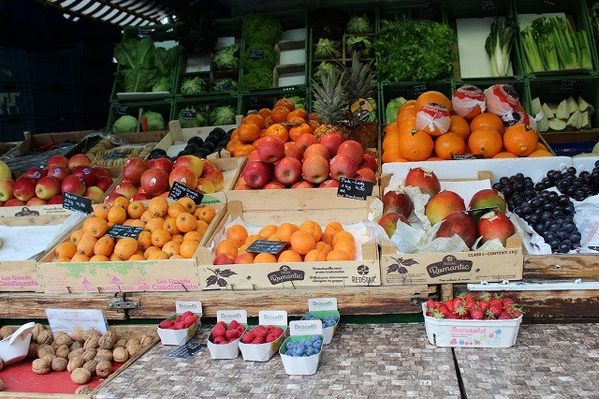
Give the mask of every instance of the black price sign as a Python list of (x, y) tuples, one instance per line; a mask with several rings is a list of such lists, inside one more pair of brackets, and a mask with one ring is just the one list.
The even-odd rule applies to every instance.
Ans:
[(187, 343), (175, 349), (167, 354), (166, 357), (175, 358), (188, 359), (200, 352), (207, 346), (200, 343), (191, 342), (187, 342)]
[(127, 115), (129, 112), (129, 107), (125, 105), (117, 104), (115, 106), (114, 104), (114, 109), (115, 115), (122, 116)]
[(357, 52), (361, 51), (366, 50), (366, 45), (364, 41), (360, 41), (353, 43), (351, 46), (353, 50)]
[(182, 120), (195, 120), (197, 113), (195, 110), (182, 110), (180, 114)]
[(109, 228), (105, 235), (115, 238), (124, 238), (126, 237), (137, 238), (143, 229), (142, 227), (134, 226), (128, 226), (116, 224)]
[(482, 154), (463, 154), (459, 155), (452, 155), (452, 159), (455, 160), (463, 160), (480, 159), (484, 158)]
[(88, 198), (76, 195), (68, 192), (63, 192), (63, 208), (70, 210), (84, 213), (89, 214), (93, 213), (92, 200)]
[(337, 194), (337, 196), (342, 197), (361, 200), (366, 200), (368, 196), (372, 194), (374, 184), (371, 182), (343, 177), (341, 177), (339, 183)]
[(481, 0), (481, 5), (482, 11), (494, 11), (497, 7), (497, 0)]
[(182, 184), (179, 182), (175, 181), (169, 193), (168, 197), (174, 200), (177, 200), (184, 197), (188, 197), (194, 200), (195, 204), (198, 205), (202, 202), (203, 194)]
[(231, 90), (233, 87), (232, 81), (231, 79), (227, 79), (223, 81), (218, 85), (218, 90), (221, 92), (223, 92)]
[(563, 80), (561, 80), (561, 90), (565, 92), (570, 92), (575, 88), (576, 82), (575, 80), (567, 79)]
[(260, 59), (264, 58), (264, 50), (262, 49), (251, 49), (250, 48), (248, 57), (251, 59)]
[(258, 253), (264, 253), (277, 254), (288, 244), (285, 242), (276, 241), (260, 240), (255, 240), (246, 250), (247, 252)]
[(138, 38), (142, 39), (143, 38), (147, 37), (151, 37), (154, 30), (153, 28), (144, 27), (140, 27), (139, 29), (138, 27)]
[(418, 96), (424, 92), (428, 91), (428, 87), (426, 83), (417, 83), (419, 84), (414, 84), (413, 87), (414, 96)]
[(261, 103), (260, 98), (256, 96), (251, 96), (253, 97), (249, 97), (249, 103), (250, 107), (260, 107)]

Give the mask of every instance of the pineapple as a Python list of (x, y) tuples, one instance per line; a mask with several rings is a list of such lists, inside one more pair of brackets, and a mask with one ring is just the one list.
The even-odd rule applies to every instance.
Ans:
[(314, 99), (313, 106), (313, 110), (319, 117), (321, 124), (314, 131), (314, 135), (319, 139), (326, 134), (337, 133), (347, 139), (349, 132), (348, 127), (341, 122), (346, 116), (347, 104), (344, 92), (346, 77), (345, 71), (341, 71), (336, 66), (322, 71), (321, 75), (322, 81), (322, 85), (313, 80), (313, 95)]
[(346, 95), (351, 114), (351, 108), (358, 100), (363, 99), (367, 100), (372, 106), (370, 117), (367, 121), (363, 121), (357, 120), (352, 114), (350, 117), (353, 121), (349, 136), (349, 138), (360, 142), (364, 148), (376, 148), (378, 144), (377, 129), (378, 131), (378, 124), (376, 120), (376, 102), (372, 97), (374, 93), (375, 72), (372, 70), (373, 60), (365, 64), (359, 61), (357, 52), (353, 52), (351, 71), (346, 88)]

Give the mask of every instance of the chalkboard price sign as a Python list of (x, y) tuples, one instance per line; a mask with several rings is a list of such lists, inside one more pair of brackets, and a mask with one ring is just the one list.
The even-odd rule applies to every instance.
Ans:
[(198, 113), (194, 110), (182, 110), (180, 113), (180, 115), (181, 119), (188, 120), (193, 120), (196, 118), (197, 114)]
[(262, 49), (250, 49), (248, 55), (250, 59), (260, 59), (264, 58), (264, 50)]
[(115, 106), (114, 104), (114, 109), (115, 115), (122, 116), (127, 115), (129, 112), (129, 107), (125, 105), (117, 104)]
[(198, 205), (202, 202), (203, 194), (180, 183), (175, 181), (169, 193), (168, 197), (172, 199), (177, 200), (184, 197), (188, 197), (194, 200), (195, 204)]
[(109, 228), (105, 235), (115, 238), (124, 238), (126, 237), (137, 238), (143, 229), (142, 227), (134, 226), (128, 226), (116, 224)]
[(427, 91), (428, 91), (428, 87), (426, 83), (418, 83), (413, 85), (413, 91), (415, 96), (418, 96), (423, 93)]
[(366, 50), (366, 43), (362, 40), (357, 42), (356, 42), (351, 45), (352, 49), (357, 52), (361, 51)]
[(260, 240), (256, 240), (245, 250), (248, 252), (257, 253), (261, 253), (263, 252), (273, 254), (277, 254), (284, 248), (287, 243), (285, 242), (276, 241)]
[(339, 183), (338, 191), (337, 192), (337, 196), (346, 198), (362, 200), (366, 200), (369, 195), (372, 195), (374, 184), (371, 182), (343, 177), (341, 177)]
[(92, 199), (73, 194), (68, 192), (63, 192), (63, 208), (73, 211), (89, 214), (93, 213), (92, 203)]

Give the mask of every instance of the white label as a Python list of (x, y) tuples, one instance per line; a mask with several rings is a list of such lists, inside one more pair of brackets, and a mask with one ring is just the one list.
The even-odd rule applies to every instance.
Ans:
[(268, 310), (259, 310), (259, 325), (266, 325), (287, 326), (287, 312), (283, 310), (284, 311)]
[(217, 322), (224, 321), (227, 325), (234, 320), (241, 324), (247, 325), (247, 314), (246, 310), (217, 310)]
[(186, 311), (190, 311), (201, 316), (203, 314), (202, 310), (202, 306), (201, 302), (197, 301), (176, 301), (176, 313), (179, 314), (185, 313)]
[(80, 327), (84, 330), (88, 330), (90, 328), (94, 328), (100, 331), (102, 334), (108, 331), (108, 326), (107, 321), (102, 310), (86, 309), (45, 309), (51, 330), (55, 334), (60, 331), (70, 334), (72, 333), (74, 327)]
[(292, 321), (289, 323), (290, 335), (322, 335), (323, 333), (322, 324), (321, 320), (299, 320), (295, 321)]
[(334, 310), (338, 310), (337, 299), (335, 298), (312, 298), (308, 300), (309, 307), (309, 311), (317, 311)]

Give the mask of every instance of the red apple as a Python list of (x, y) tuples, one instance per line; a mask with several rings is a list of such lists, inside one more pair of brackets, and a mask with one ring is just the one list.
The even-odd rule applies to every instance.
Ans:
[(340, 179), (340, 177), (354, 178), (356, 175), (360, 161), (356, 161), (354, 158), (349, 155), (337, 152), (339, 153), (333, 157), (330, 162), (330, 174), (333, 179), (338, 180)]
[(173, 166), (173, 169), (179, 166), (186, 166), (196, 173), (196, 177), (200, 177), (202, 173), (203, 167), (203, 161), (200, 157), (193, 155), (183, 155), (178, 157)]
[(63, 196), (61, 195), (56, 195), (54, 196), (48, 200), (48, 204), (51, 205), (58, 204), (62, 204), (63, 202)]
[(313, 155), (319, 155), (328, 160), (327, 161), (331, 160), (331, 155), (328, 148), (322, 144), (320, 143), (316, 143), (309, 145), (304, 152), (303, 157), (303, 159), (307, 159), (309, 157)]
[[(205, 179), (209, 181), (213, 184), (214, 188), (214, 192), (221, 190), (224, 186), (224, 176), (222, 171), (213, 163), (208, 160), (204, 160), (204, 168), (202, 173), (201, 178)], [(199, 185), (199, 178), (198, 183)]]
[(365, 152), (363, 158), (362, 162), (360, 164), (360, 168), (365, 167), (369, 167), (372, 171), (376, 173), (377, 169), (377, 161), (376, 157), (369, 153)]
[(48, 202), (45, 200), (37, 197), (33, 197), (27, 201), (25, 205), (28, 206), (33, 206), (46, 205)]
[(428, 218), (431, 224), (434, 225), (443, 220), (452, 213), (461, 212), (466, 210), (464, 202), (461, 196), (452, 191), (445, 190), (436, 194), (431, 198), (429, 200), (425, 206), (425, 214)]
[(93, 167), (92, 170), (98, 180), (101, 176), (102, 176), (110, 177), (112, 180), (112, 176), (108, 170), (109, 169), (107, 169), (103, 167)]
[(24, 176), (20, 176), (14, 183), (12, 191), (15, 198), (20, 201), (25, 202), (36, 195), (36, 185), (37, 183), (35, 179), (30, 177)]
[(296, 146), (300, 149), (302, 153), (307, 149), (307, 147), (311, 145), (319, 142), (317, 137), (310, 133), (302, 133), (295, 141)]
[(129, 199), (130, 199), (137, 193), (138, 187), (131, 183), (132, 182), (124, 181), (120, 181), (122, 182), (117, 185), (116, 185), (113, 191), (114, 192), (122, 195)]
[(88, 166), (82, 165), (80, 165), (75, 167), (72, 171), (72, 175), (78, 176), (84, 180), (86, 186), (91, 186), (96, 184), (97, 178), (94, 172), (93, 173), (93, 169)]
[(169, 175), (169, 186), (172, 187), (176, 181), (188, 187), (193, 188), (197, 187), (197, 181), (198, 177), (193, 170), (186, 166), (176, 166), (175, 166)]
[(123, 168), (123, 178), (128, 180), (135, 185), (138, 186), (142, 175), (148, 168), (148, 162), (142, 158), (138, 157), (131, 157), (126, 163)]
[(93, 203), (100, 203), (102, 198), (104, 194), (103, 190), (97, 186), (89, 186), (85, 191), (84, 196), (91, 199)]
[(451, 237), (458, 234), (470, 249), (473, 245), (477, 237), (477, 229), (474, 220), (467, 213), (457, 212), (446, 217), (441, 224), (436, 234), (437, 237)]
[(254, 256), (250, 253), (248, 252), (244, 252), (236, 256), (233, 263), (238, 264), (249, 264), (254, 263)]
[(95, 185), (104, 191), (106, 191), (111, 187), (113, 183), (113, 179), (111, 177), (107, 176), (99, 176), (96, 181)]
[(37, 183), (35, 187), (35, 192), (36, 196), (44, 200), (48, 200), (52, 197), (61, 193), (61, 180), (53, 176), (48, 175), (41, 178)]
[(365, 167), (357, 170), (356, 174), (355, 179), (376, 183), (377, 179), (373, 170), (367, 167)]
[[(214, 185), (211, 181), (206, 178), (201, 177), (197, 179), (197, 184), (195, 188), (196, 190), (206, 194), (216, 192)], [(205, 168), (204, 171), (206, 170)]]
[(65, 166), (55, 165), (51, 165), (48, 167), (48, 171), (47, 176), (53, 176), (59, 179), (60, 180), (64, 179), (66, 176), (70, 175), (70, 170)]
[(213, 263), (215, 265), (219, 265), (232, 264), (234, 263), (234, 259), (232, 256), (225, 253), (220, 253), (222, 254), (217, 255), (214, 260)]
[(79, 176), (75, 175), (71, 175), (64, 178), (61, 183), (61, 192), (63, 193), (68, 192), (76, 195), (83, 196), (86, 190), (86, 185), (84, 180)]
[(289, 141), (284, 143), (284, 148), (285, 156), (288, 156), (296, 158), (301, 161), (303, 158), (303, 153), (301, 149), (292, 141)]
[(68, 158), (62, 155), (52, 155), (48, 160), (46, 164), (47, 165), (47, 169), (50, 169), (50, 165), (54, 165), (61, 166), (67, 168), (68, 162)]
[(295, 183), (290, 187), (293, 189), (297, 189), (314, 188), (314, 185), (307, 181), (302, 179), (302, 180), (299, 181)]
[(42, 177), (47, 175), (47, 170), (42, 169), (38, 168), (29, 168), (24, 174), (24, 176), (32, 177), (33, 178), (37, 181)]
[(263, 162), (259, 161), (251, 161), (246, 164), (242, 172), (245, 183), (249, 186), (253, 188), (261, 188), (268, 183), (271, 179), (272, 174), (271, 167), (267, 164)]
[(5, 207), (10, 206), (24, 206), (25, 204), (26, 203), (22, 201), (17, 199), (18, 198), (13, 198), (8, 200), (4, 203), (4, 205)]
[(389, 238), (391, 238), (395, 232), (397, 228), (397, 223), (400, 222), (404, 223), (408, 225), (411, 225), (409, 221), (403, 215), (396, 213), (389, 213), (382, 216), (378, 223), (379, 225), (383, 227)]
[(480, 190), (473, 195), (469, 203), (469, 209), (472, 210), (482, 208), (489, 208), (496, 207), (496, 209), (482, 209), (479, 211), (470, 212), (470, 214), (476, 223), (480, 217), (491, 210), (497, 210), (503, 213), (506, 213), (506, 202), (502, 193), (494, 189), (489, 188)]
[(343, 154), (348, 156), (352, 158), (358, 166), (362, 162), (364, 154), (364, 150), (361, 144), (354, 140), (346, 140), (339, 145), (336, 156)]
[(12, 198), (14, 198), (13, 190), (15, 183), (16, 182), (12, 179), (1, 179), (0, 182), (0, 201), (5, 202)]
[(118, 193), (113, 192), (104, 198), (103, 202), (105, 203), (112, 204), (116, 198), (122, 197), (125, 198), (123, 195)]
[(253, 188), (246, 184), (244, 179), (242, 175), (241, 175), (235, 185), (235, 190), (252, 190)]
[(160, 158), (155, 158), (148, 161), (148, 169), (161, 169), (167, 173), (168, 175), (172, 171), (174, 163), (175, 162), (171, 159), (167, 157), (164, 157)]
[(345, 139), (340, 135), (336, 133), (329, 133), (331, 134), (326, 134), (320, 138), (320, 143), (325, 146), (329, 150), (330, 156), (336, 156), (339, 146), (343, 143)]
[(313, 155), (306, 159), (305, 159), (302, 165), (302, 173), (303, 179), (313, 184), (319, 184), (326, 180), (329, 176), (329, 162), (323, 157), (319, 155)]
[(415, 168), (411, 168), (406, 175), (404, 182), (405, 186), (419, 187), (423, 194), (428, 194), (432, 197), (441, 190), (439, 179), (432, 170), (417, 167)]
[(261, 189), (286, 189), (286, 186), (284, 185), (280, 182), (276, 180), (273, 180), (269, 182)]
[(133, 201), (142, 200), (149, 200), (153, 198), (153, 197), (148, 194), (144, 193), (136, 193), (132, 198)]
[(275, 165), (274, 170), (274, 174), (277, 180), (281, 183), (285, 185), (291, 185), (298, 181), (302, 176), (302, 163), (296, 158), (287, 156), (279, 160)]
[(258, 156), (261, 161), (266, 163), (273, 164), (279, 160), (284, 157), (284, 143), (279, 137), (272, 135), (267, 135), (259, 140), (256, 149)]
[(327, 179), (318, 186), (321, 188), (335, 188), (339, 186), (339, 182), (337, 180), (331, 179)]
[(256, 161), (260, 161), (257, 150), (253, 150), (248, 154), (246, 162)]
[(506, 245), (507, 239), (515, 233), (515, 228), (512, 222), (504, 213), (497, 211), (491, 211), (481, 216), (477, 225), (478, 233), (481, 237), (480, 244), (483, 244), (488, 241), (494, 239), (499, 239), (504, 247)]
[(92, 160), (86, 155), (81, 153), (79, 154), (74, 155), (68, 160), (67, 165), (67, 167), (72, 171), (77, 167), (82, 165), (92, 168), (93, 164)]
[(409, 218), (413, 210), (413, 202), (410, 197), (402, 190), (397, 191), (393, 190), (389, 190), (382, 198), (383, 206), (383, 214), (394, 213), (398, 213), (403, 215), (404, 217)]
[(140, 182), (142, 189), (143, 187), (144, 192), (151, 196), (157, 196), (163, 193), (168, 190), (169, 186), (169, 175), (164, 170), (160, 169), (147, 169), (142, 175)]

